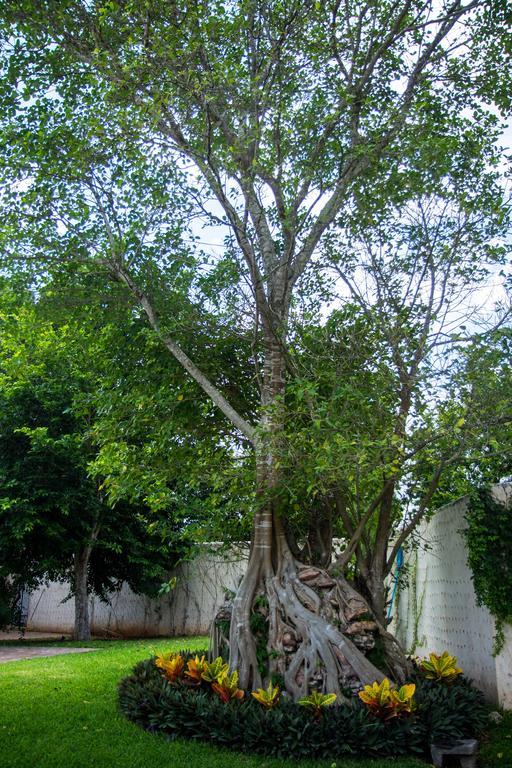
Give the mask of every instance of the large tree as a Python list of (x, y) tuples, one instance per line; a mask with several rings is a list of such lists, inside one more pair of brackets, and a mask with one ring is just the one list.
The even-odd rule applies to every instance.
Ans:
[[(43, 185), (33, 182), (34, 167), (46, 164), (26, 156), (24, 171), (29, 193), (15, 187), (30, 210), (43, 198), (49, 218), (28, 229), (29, 253), (98, 264), (136, 298), (160, 340), (232, 424), (241, 443), (252, 447), (255, 459), (257, 500), (248, 570), (233, 603), (230, 640), (231, 664), (239, 670), (242, 686), (257, 686), (262, 681), (250, 616), (257, 596), (267, 603), (269, 672), (279, 669), (291, 694), (304, 693), (312, 683), (341, 695), (343, 686), (355, 680), (367, 683), (382, 676), (345, 635), (342, 603), (354, 594), (340, 578), (335, 599), (327, 605), (306, 579), (288, 539), (279, 455), (282, 441), (287, 376), (294, 374), (290, 350), (290, 326), (296, 301), (330, 231), (361, 206), (358, 191), (365, 181), (377, 198), (388, 193), (392, 180), (436, 174), (431, 164), (439, 164), (438, 184), (466, 154), (473, 135), (489, 128), (483, 72), (490, 56), (500, 54), (495, 31), (502, 6), (483, 2), (317, 3), (247, 1), (231, 3), (131, 3), (30, 2), (7, 3), (8, 73), (14, 88), (7, 97), (6, 118), (18, 117), (23, 94), (29, 101), (24, 113), (44, 113), (63, 126)], [(205, 213), (229, 229), (227, 246), (252, 317), (257, 343), (253, 360), (261, 404), (257, 412), (227, 396), (222, 376), (209, 377), (177, 339), (174, 306), (166, 299), (183, 264), (183, 251), (169, 238), (170, 224), (182, 222), (185, 210)], [(134, 205), (135, 197), (123, 198), (111, 161), (121, 133), (129, 150), (123, 158), (126, 168), (135, 158), (130, 148), (138, 143), (146, 162), (133, 168), (140, 185), (149, 184), (142, 213), (148, 213), (164, 172), (174, 163), (187, 175), (181, 185), (187, 204), (160, 196), (159, 239), (145, 237), (151, 225)], [(93, 149), (108, 148), (103, 173), (91, 173), (90, 147), (67, 140), (86, 110), (94, 114), (87, 137)], [(397, 678), (404, 672), (405, 660), (395, 648), (393, 668)], [(38, 132), (17, 137), (22, 142), (41, 141), (42, 123)], [(8, 234), (19, 242), (19, 226)], [(332, 602), (338, 605), (339, 615), (333, 620)], [(294, 653), (284, 652), (291, 636)]]

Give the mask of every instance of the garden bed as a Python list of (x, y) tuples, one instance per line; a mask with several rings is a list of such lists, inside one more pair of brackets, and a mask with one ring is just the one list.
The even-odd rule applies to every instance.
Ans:
[(131, 675), (123, 679), (119, 686), (120, 708), (126, 717), (146, 730), (164, 735), (170, 739), (183, 738), (195, 741), (205, 741), (245, 753), (256, 753), (279, 758), (334, 758), (346, 756), (378, 757), (407, 755), (428, 756), (431, 742), (449, 742), (461, 738), (478, 737), (487, 722), (487, 713), (481, 693), (461, 676), (448, 683), (425, 679), (417, 669), (409, 682), (415, 685), (413, 711), (400, 711), (371, 709), (355, 694), (349, 702), (323, 707), (300, 706), (284, 696), (271, 707), (263, 705), (252, 696), (240, 691), (236, 694), (222, 696), (222, 688), (213, 679), (209, 681), (191, 676), (187, 669), (193, 669), (201, 657), (182, 651), (183, 664), (174, 665), (172, 673), (155, 656), (136, 665)]

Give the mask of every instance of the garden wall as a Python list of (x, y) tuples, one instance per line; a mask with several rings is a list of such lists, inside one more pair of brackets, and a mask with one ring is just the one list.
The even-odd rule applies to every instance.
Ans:
[[(394, 606), (393, 630), (409, 652), (422, 656), (431, 651), (440, 652), (447, 650), (456, 655), (463, 670), (485, 693), (489, 701), (512, 709), (512, 626), (505, 626), (505, 646), (497, 658), (492, 657), (494, 620), (485, 608), (477, 606), (461, 530), (465, 527), (466, 497), (440, 509), (420, 530), (421, 546), (409, 554), (407, 561), (408, 585), (399, 591)], [(92, 628), (95, 634), (117, 636), (160, 636), (205, 634), (216, 611), (223, 601), (225, 589), (234, 589), (245, 569), (245, 552), (234, 552), (229, 557), (208, 549), (190, 563), (185, 563), (176, 570), (177, 588), (167, 596), (156, 600), (136, 595), (125, 585), (120, 592), (113, 594), (108, 605), (96, 600), (91, 601)], [(53, 583), (32, 593), (29, 599), (27, 629), (69, 633), (73, 630), (74, 608), (72, 600), (65, 600), (69, 590), (66, 584)], [(494, 492), (504, 498), (512, 499), (512, 485), (495, 486)]]
[[(477, 606), (470, 570), (467, 564), (466, 544), (461, 532), (466, 526), (464, 514), (469, 500), (465, 497), (440, 509), (428, 523), (424, 523), (419, 531), (421, 545), (407, 557), (408, 586), (399, 592), (395, 603), (392, 629), (403, 643), (408, 652), (423, 656), (432, 651), (439, 653), (446, 650), (457, 656), (459, 664), (467, 675), (483, 690), (488, 700), (512, 709), (512, 625), (505, 626), (505, 647), (495, 659), (492, 654), (494, 631), (494, 620), (486, 608)], [(493, 491), (498, 498), (512, 500), (512, 485), (494, 486)]]
[[(208, 549), (191, 562), (182, 564), (173, 573), (177, 578), (176, 588), (165, 597), (154, 599), (134, 594), (125, 584), (119, 592), (111, 594), (108, 604), (95, 599), (91, 600), (90, 611), (93, 634), (112, 636), (171, 636), (204, 634), (208, 633), (211, 621), (217, 609), (223, 603), (225, 591), (236, 587), (245, 569), (245, 553), (241, 551), (219, 554), (214, 549)], [(74, 618), (74, 600), (65, 600), (69, 592), (69, 585), (53, 582), (31, 593), (29, 598), (27, 630), (69, 633), (73, 630)]]

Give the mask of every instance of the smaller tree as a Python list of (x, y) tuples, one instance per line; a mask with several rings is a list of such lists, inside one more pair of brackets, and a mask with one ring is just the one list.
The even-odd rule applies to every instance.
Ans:
[[(369, 189), (353, 221), (345, 221), (346, 231), (339, 240), (334, 232), (326, 246), (324, 262), (315, 267), (327, 290), (332, 273), (336, 288), (343, 284), (350, 298), (325, 321), (318, 312), (318, 328), (309, 321), (296, 326), (294, 360), (298, 375), (287, 391), (286, 441), (282, 442), (281, 464), (298, 509), (296, 529), (307, 524), (314, 537), (308, 551), (314, 552), (320, 527), (348, 542), (331, 570), (355, 577), (357, 587), (368, 601), (378, 621), (385, 626), (387, 614), (387, 582), (400, 547), (413, 537), (420, 522), (442, 503), (467, 492), (476, 479), (491, 482), (507, 474), (510, 461), (509, 321), (511, 313), (504, 265), (508, 256), (509, 205), (501, 202), (497, 176), (476, 153), (474, 158), (485, 165), (474, 178), (469, 177), (473, 149), (468, 148), (463, 180), (456, 165), (440, 184), (434, 170), (428, 190), (415, 195), (415, 181), (406, 179), (384, 206)], [(482, 291), (501, 278), (502, 304), (481, 306)], [(309, 508), (298, 504), (298, 499), (309, 499)]]
[[(69, 581), (75, 602), (75, 638), (83, 640), (90, 639), (88, 599), (91, 592), (106, 600), (107, 593), (126, 581), (135, 592), (155, 594), (173, 566), (188, 549), (179, 526), (164, 510), (150, 512), (143, 504), (136, 506), (120, 500), (113, 505), (108, 503), (99, 479), (90, 478), (87, 465), (96, 457), (90, 434), (94, 415), (87, 403), (92, 385), (91, 366), (86, 364), (88, 338), (83, 332), (77, 336), (70, 326), (60, 327), (38, 317), (36, 309), (26, 298), (21, 307), (13, 294), (8, 291), (2, 294), (0, 358), (1, 393), (0, 398), (0, 544), (2, 575), (9, 574), (15, 582), (33, 587), (47, 579)], [(16, 316), (11, 311), (16, 303)]]

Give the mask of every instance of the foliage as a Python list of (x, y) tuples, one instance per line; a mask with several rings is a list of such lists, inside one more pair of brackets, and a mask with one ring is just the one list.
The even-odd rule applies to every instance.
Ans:
[(7, 567), (0, 567), (0, 631), (17, 622), (16, 609), (16, 605), (19, 595), (18, 586), (13, 580), (7, 572)]
[(169, 652), (171, 653), (158, 654), (155, 660), (155, 666), (162, 670), (166, 678), (169, 682), (173, 682), (180, 678), (183, 672), (185, 662), (181, 654)]
[(398, 690), (391, 690), (391, 701), (394, 712), (398, 715), (405, 713), (410, 714), (415, 708), (415, 702), (412, 701), (416, 687), (414, 683), (401, 686)]
[(298, 700), (298, 704), (313, 712), (314, 716), (318, 718), (322, 715), (324, 708), (331, 706), (335, 702), (337, 697), (336, 694), (330, 693), (326, 693), (324, 694), (317, 691), (312, 691), (309, 695)]
[(485, 605), (496, 619), (496, 632), (494, 644), (495, 655), (500, 652), (504, 642), (503, 623), (512, 621), (512, 572), (510, 566), (512, 559), (512, 506), (496, 499), (488, 488), (478, 488), (470, 495), (466, 518), (468, 525), (464, 532), (468, 550), (468, 563), (472, 572), (475, 591), (479, 605)]
[[(512, 432), (510, 424), (510, 392), (512, 388), (512, 330), (507, 324), (492, 333), (475, 338), (471, 344), (460, 350), (461, 354), (453, 359), (453, 367), (448, 386), (449, 398), (439, 412), (439, 419), (465, 419), (458, 434), (463, 438), (461, 459), (445, 469), (433, 500), (437, 508), (465, 495), (478, 496), (479, 488), (489, 487), (512, 476)], [(469, 437), (464, 436), (469, 428)]]
[(500, 722), (491, 723), (486, 738), (481, 745), (479, 753), (479, 763), (486, 768), (509, 768), (507, 762), (512, 765), (512, 711), (507, 710), (501, 713), (502, 718)]
[(482, 693), (472, 685), (471, 681), (461, 676), (450, 685), (441, 684), (437, 681), (426, 680), (420, 672), (413, 678), (416, 685), (416, 699), (417, 711), (430, 735), (430, 740), (438, 742), (449, 742), (461, 738), (475, 737), (484, 732), (486, 728), (488, 710)]
[[(161, 768), (165, 766), (186, 766), (190, 768), (262, 768), (262, 755), (241, 754), (194, 740), (169, 740), (154, 737), (133, 726), (121, 713), (113, 692), (120, 674), (127, 674), (137, 661), (153, 652), (154, 640), (109, 641), (86, 642), (95, 652), (80, 654), (62, 654), (57, 657), (0, 664), (0, 688), (2, 692), (2, 704), (0, 734), (0, 768), (25, 768), (30, 764), (42, 768), (110, 768), (121, 765), (125, 768)], [(341, 768), (425, 768), (425, 764), (412, 757), (389, 759), (381, 757), (353, 759), (345, 756)], [(333, 760), (301, 760), (264, 758), (266, 768), (331, 768)], [(171, 638), (168, 646), (177, 651), (185, 643), (193, 655), (202, 651), (206, 638)], [(36, 645), (66, 646), (70, 651), (81, 643), (43, 643), (39, 640)], [(1, 651), (7, 645), (0, 642)]]
[(361, 700), (375, 716), (388, 720), (403, 714), (410, 714), (415, 707), (413, 700), (414, 693), (416, 688), (415, 684), (402, 685), (399, 689), (392, 688), (389, 680), (385, 678), (379, 683), (376, 682), (372, 685), (368, 685), (357, 694)]
[(207, 663), (205, 669), (202, 673), (202, 679), (205, 681), (213, 684), (229, 672), (229, 665), (220, 657), (218, 657), (212, 661)]
[(268, 637), (268, 601), (265, 595), (258, 595), (254, 601), (250, 616), (250, 629), (256, 645), (256, 657), (260, 674), (263, 678), (265, 676), (268, 668), (269, 658), (269, 652), (267, 639)]
[(420, 668), (425, 678), (438, 681), (444, 683), (452, 683), (458, 676), (462, 674), (462, 670), (456, 666), (457, 659), (449, 654), (447, 650), (440, 655), (431, 652), (428, 659), (423, 659), (420, 664)]
[(212, 689), (218, 696), (223, 703), (228, 703), (234, 699), (239, 700), (243, 699), (245, 694), (244, 691), (238, 688), (238, 673), (236, 670), (230, 673), (226, 672), (220, 675), (215, 682), (212, 683)]
[(273, 709), (279, 703), (280, 697), (280, 690), (278, 686), (269, 682), (267, 689), (259, 688), (251, 694), (254, 698), (257, 701), (266, 709)]
[(380, 683), (376, 682), (371, 685), (366, 685), (363, 690), (358, 693), (358, 695), (361, 700), (374, 714), (382, 715), (385, 713), (390, 702), (390, 681), (385, 677)]
[[(104, 369), (94, 398), (97, 414), (94, 425), (94, 439), (99, 451), (90, 469), (103, 480), (105, 491), (112, 501), (121, 500), (146, 504), (156, 512), (165, 509), (178, 520), (184, 517), (188, 521), (182, 532), (191, 543), (214, 541), (232, 542), (247, 541), (250, 536), (249, 519), (252, 506), (252, 458), (229, 432), (223, 419), (170, 356), (162, 349), (139, 317), (127, 323), (114, 319), (102, 332), (103, 344), (115, 351), (114, 364)], [(246, 391), (250, 400), (251, 394), (242, 365), (246, 357), (244, 341), (218, 327), (214, 318), (203, 318), (201, 332), (215, 339), (229, 389)], [(220, 374), (209, 344), (205, 344), (205, 350), (196, 352), (195, 358), (213, 377)], [(195, 320), (183, 311), (180, 327), (188, 327)], [(180, 310), (175, 307), (173, 316), (178, 317)]]
[(20, 583), (33, 586), (45, 578), (68, 580), (74, 594), (77, 554), (89, 551), (86, 574), (87, 589), (103, 599), (125, 580), (135, 592), (155, 595), (175, 563), (188, 552), (188, 548), (176, 522), (165, 509), (151, 511), (142, 501), (134, 505), (121, 499), (110, 504), (103, 490), (101, 477), (92, 478), (88, 470), (97, 453), (92, 437), (96, 408), (93, 402), (103, 366), (111, 361), (111, 350), (103, 346), (94, 325), (65, 323), (46, 315), (43, 303), (38, 303), (29, 292), (14, 289), (2, 282), (0, 296), (0, 547), (2, 567)]
[(201, 684), (203, 674), (207, 668), (207, 664), (205, 655), (203, 655), (199, 658), (198, 654), (193, 658), (188, 660), (185, 675), (191, 679), (196, 685)]
[[(382, 757), (388, 755), (427, 754), (431, 740), (453, 739), (473, 736), (481, 731), (486, 722), (487, 714), (482, 695), (466, 679), (458, 678), (450, 687), (425, 679), (418, 673), (414, 679), (416, 707), (408, 717), (376, 718), (358, 698), (335, 706), (325, 706), (333, 698), (311, 694), (310, 701), (323, 699), (324, 705), (313, 705), (313, 710), (322, 711), (322, 717), (315, 717), (286, 697), (282, 697), (277, 706), (265, 707), (254, 695), (243, 700), (224, 703), (207, 688), (168, 683), (155, 666), (153, 658), (139, 663), (119, 685), (119, 701), (122, 712), (131, 720), (147, 730), (164, 734), (170, 739), (189, 738), (195, 740), (200, 738), (218, 745), (245, 752), (283, 758), (334, 758), (353, 755)], [(411, 686), (406, 686), (400, 698), (410, 708)], [(192, 658), (185, 651), (183, 657)]]

